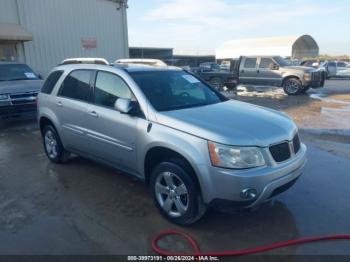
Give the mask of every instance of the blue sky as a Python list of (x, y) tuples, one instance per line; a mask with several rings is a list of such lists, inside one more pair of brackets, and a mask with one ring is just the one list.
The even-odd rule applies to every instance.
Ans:
[(248, 38), (309, 34), (313, 36), (320, 46), (320, 53), (333, 55), (350, 54), (350, 0), (344, 0), (209, 0), (129, 0), (128, 18), (130, 46), (174, 47), (176, 53), (207, 54), (214, 53), (216, 48), (226, 40)]

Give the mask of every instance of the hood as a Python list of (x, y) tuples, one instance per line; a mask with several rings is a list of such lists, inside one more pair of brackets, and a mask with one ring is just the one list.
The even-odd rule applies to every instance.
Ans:
[(39, 92), (44, 82), (43, 80), (20, 80), (16, 81), (0, 81), (0, 94), (7, 94), (24, 92), (28, 92), (35, 91)]
[(246, 103), (231, 100), (226, 102), (201, 107), (171, 111), (167, 112), (161, 112), (157, 114), (157, 121), (162, 124), (205, 139), (224, 144), (242, 146), (256, 146), (265, 147), (283, 141), (292, 139), (295, 133), (297, 128), (293, 121), (285, 114), (271, 109), (267, 109)]
[(294, 70), (293, 69), (298, 71), (302, 71), (307, 72), (314, 71), (316, 70), (312, 67), (298, 66), (286, 66), (282, 68), (290, 69)]

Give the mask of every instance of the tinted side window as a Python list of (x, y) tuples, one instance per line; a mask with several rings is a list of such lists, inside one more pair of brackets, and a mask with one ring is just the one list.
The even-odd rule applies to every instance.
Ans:
[(107, 107), (114, 107), (115, 102), (118, 98), (133, 99), (133, 95), (130, 90), (126, 83), (118, 76), (111, 73), (104, 72), (100, 71), (102, 72), (98, 72), (96, 80), (94, 96), (94, 104), (101, 105)]
[(257, 59), (255, 58), (246, 58), (244, 65), (245, 68), (255, 68), (256, 66)]
[(273, 64), (273, 60), (269, 58), (261, 58), (261, 59), (260, 63), (259, 68), (269, 68), (269, 65), (272, 64)]
[(62, 84), (62, 86), (60, 92), (60, 96), (74, 99), (84, 101), (89, 101), (90, 93), (90, 85), (91, 71), (89, 70), (76, 70), (71, 73), (67, 76)]
[(63, 73), (63, 71), (55, 71), (50, 74), (46, 80), (41, 90), (41, 92), (47, 94), (51, 94), (51, 93), (57, 82), (62, 75)]

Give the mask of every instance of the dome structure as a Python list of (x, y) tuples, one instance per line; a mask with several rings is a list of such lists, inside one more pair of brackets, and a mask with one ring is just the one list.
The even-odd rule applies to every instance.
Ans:
[(228, 41), (222, 44), (216, 51), (216, 59), (232, 59), (237, 58), (240, 56), (271, 55), (278, 55), (284, 57), (290, 57), (293, 59), (299, 59), (309, 57), (315, 57), (319, 55), (319, 47), (314, 38), (309, 35), (303, 35), (301, 36), (290, 36), (280, 37), (262, 38), (248, 39), (234, 40)]

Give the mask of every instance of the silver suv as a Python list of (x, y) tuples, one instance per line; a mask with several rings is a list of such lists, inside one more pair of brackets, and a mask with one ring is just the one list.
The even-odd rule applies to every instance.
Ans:
[(287, 115), (276, 111), (228, 99), (193, 75), (178, 68), (139, 66), (113, 66), (90, 64), (60, 65), (52, 71), (45, 84), (46, 88), (38, 96), (38, 116), (45, 150), (49, 159), (57, 164), (67, 160), (70, 152), (111, 166), (141, 179), (149, 185), (156, 205), (165, 217), (177, 224), (191, 224), (202, 216), (209, 205), (228, 202), (241, 207), (250, 207), (258, 205), (290, 187), (301, 174), (306, 161), (306, 146), (300, 142), (296, 125)]

